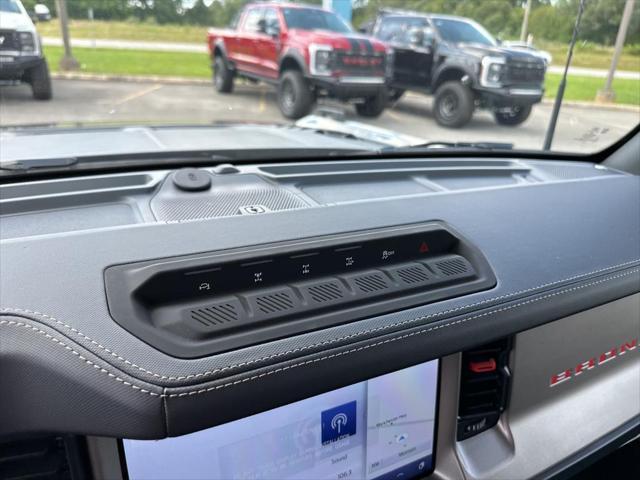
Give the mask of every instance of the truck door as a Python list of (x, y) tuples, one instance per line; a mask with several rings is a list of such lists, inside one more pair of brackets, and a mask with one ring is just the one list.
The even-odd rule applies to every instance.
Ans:
[(385, 16), (376, 24), (375, 36), (392, 47), (394, 51), (393, 80), (393, 85), (397, 87), (424, 89), (429, 88), (434, 54), (434, 44), (433, 31), (425, 17)]
[(260, 63), (261, 75), (268, 78), (277, 79), (279, 71), (279, 60), (282, 43), (281, 38), (282, 27), (278, 11), (274, 8), (264, 8), (264, 15), (261, 21), (260, 30), (260, 37), (257, 44), (257, 53)]
[(237, 43), (234, 56), (234, 60), (239, 70), (257, 75), (261, 75), (261, 70), (260, 61), (258, 53), (258, 46), (261, 35), (260, 30), (260, 22), (263, 16), (264, 8), (260, 7), (249, 7), (245, 15), (243, 16), (237, 36)]

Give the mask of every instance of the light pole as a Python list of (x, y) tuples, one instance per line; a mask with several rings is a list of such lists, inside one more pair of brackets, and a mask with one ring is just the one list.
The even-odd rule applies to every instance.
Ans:
[(79, 64), (72, 54), (69, 36), (67, 8), (66, 0), (56, 0), (56, 6), (61, 29), (64, 48), (64, 54), (60, 61), (59, 66), (61, 70), (76, 70), (79, 68)]
[(520, 42), (526, 42), (528, 33), (528, 29), (529, 19), (531, 11), (532, 5), (532, 0), (527, 0), (525, 8), (524, 16), (521, 31)]
[(626, 1), (616, 39), (615, 48), (607, 78), (604, 88), (598, 91), (596, 98), (596, 102), (609, 103), (615, 101), (615, 93), (612, 88), (612, 84), (619, 59), (622, 52), (633, 11), (635, 0), (626, 0)]

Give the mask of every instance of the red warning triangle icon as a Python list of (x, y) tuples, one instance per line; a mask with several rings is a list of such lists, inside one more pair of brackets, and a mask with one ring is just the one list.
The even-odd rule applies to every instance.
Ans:
[(426, 242), (422, 242), (419, 248), (419, 252), (422, 253), (427, 253), (429, 250), (428, 244)]

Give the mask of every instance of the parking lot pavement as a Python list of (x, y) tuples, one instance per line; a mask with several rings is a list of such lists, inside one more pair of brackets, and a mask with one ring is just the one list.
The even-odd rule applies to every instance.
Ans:
[[(28, 86), (0, 87), (0, 126), (35, 124), (75, 124), (80, 123), (157, 124), (234, 122), (289, 123), (281, 115), (276, 104), (274, 91), (270, 86), (237, 84), (234, 93), (230, 95), (217, 94), (212, 86), (108, 81), (66, 80), (54, 80), (54, 99), (43, 102), (33, 100)], [(422, 138), (426, 141), (481, 141), (510, 142), (520, 149), (541, 149), (552, 106), (546, 103), (535, 106), (532, 115), (523, 125), (516, 127), (504, 127), (496, 124), (489, 112), (479, 111), (465, 128), (458, 130), (445, 129), (436, 124), (431, 113), (431, 98), (409, 93), (403, 99), (377, 119), (364, 119), (357, 116), (351, 106), (333, 103), (330, 107), (343, 109), (347, 119), (360, 121)], [(557, 150), (587, 152), (600, 150), (617, 140), (640, 121), (640, 111), (578, 106), (564, 106), (561, 111), (553, 147)]]

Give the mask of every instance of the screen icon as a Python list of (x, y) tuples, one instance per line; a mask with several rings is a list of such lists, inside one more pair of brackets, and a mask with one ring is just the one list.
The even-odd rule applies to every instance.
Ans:
[(323, 445), (325, 445), (356, 434), (356, 422), (357, 402), (353, 401), (321, 412), (321, 440)]

